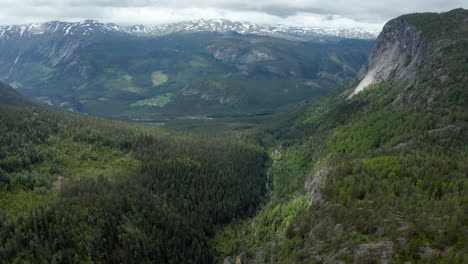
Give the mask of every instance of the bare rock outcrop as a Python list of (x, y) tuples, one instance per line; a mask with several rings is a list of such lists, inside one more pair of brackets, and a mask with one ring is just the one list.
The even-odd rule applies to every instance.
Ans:
[(427, 48), (427, 43), (424, 39), (421, 31), (417, 27), (409, 23), (403, 16), (387, 22), (372, 48), (368, 60), (359, 72), (357, 77), (360, 82), (348, 98), (352, 97), (370, 85), (384, 81), (393, 75), (394, 81), (398, 83), (405, 82), (412, 85), (416, 80), (416, 76), (423, 62)]
[(207, 47), (208, 52), (210, 52), (215, 59), (220, 61), (227, 62), (235, 62), (249, 64), (258, 62), (271, 61), (276, 60), (276, 58), (270, 54), (269, 50), (258, 48), (253, 48), (246, 51), (237, 48), (229, 47), (217, 47), (212, 45), (212, 46)]

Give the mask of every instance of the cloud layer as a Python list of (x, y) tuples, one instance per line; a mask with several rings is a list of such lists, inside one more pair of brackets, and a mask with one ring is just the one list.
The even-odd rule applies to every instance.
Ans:
[(388, 20), (402, 14), (416, 12), (442, 12), (461, 7), (467, 8), (468, 4), (466, 0), (369, 0), (273, 0), (201, 0), (195, 1), (189, 0), (46, 0), (0, 0), (1, 4), (0, 13), (0, 24), (20, 24), (53, 20), (76, 21), (91, 19), (122, 24), (161, 24), (201, 18), (224, 18), (239, 21), (247, 21), (265, 24), (280, 24), (334, 27), (360, 27), (377, 30)]

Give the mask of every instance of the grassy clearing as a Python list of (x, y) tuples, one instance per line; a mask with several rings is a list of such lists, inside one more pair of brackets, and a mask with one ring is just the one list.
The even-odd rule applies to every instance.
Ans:
[(137, 102), (131, 104), (132, 107), (145, 106), (156, 107), (162, 107), (171, 102), (172, 98), (174, 94), (170, 93), (166, 93), (166, 94), (147, 99), (136, 101)]
[(320, 88), (320, 84), (312, 80), (308, 80), (304, 82), (304, 85), (309, 86), (315, 88)]
[(211, 66), (209, 62), (204, 58), (199, 56), (196, 56), (189, 62), (190, 66), (198, 68), (197, 67), (207, 68)]
[(137, 94), (141, 94), (145, 92), (145, 89), (138, 87), (132, 86), (128, 86), (130, 87), (123, 87), (119, 90), (126, 92), (134, 93)]
[(133, 76), (126, 74), (122, 76), (123, 79), (129, 82), (131, 82), (133, 80)]
[(156, 87), (161, 85), (167, 82), (168, 80), (168, 75), (165, 74), (160, 71), (155, 71), (151, 73), (151, 78), (153, 85), (153, 87)]

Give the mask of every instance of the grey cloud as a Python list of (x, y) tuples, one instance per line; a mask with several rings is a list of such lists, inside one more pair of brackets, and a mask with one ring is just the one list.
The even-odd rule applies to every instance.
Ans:
[(33, 6), (90, 6), (113, 7), (123, 7), (140, 6), (151, 5), (156, 1), (148, 0), (31, 0), (27, 1), (23, 0), (20, 0), (20, 2), (27, 2), (28, 5)]
[(288, 17), (293, 16), (299, 13), (325, 14), (330, 14), (332, 11), (327, 10), (319, 8), (304, 8), (286, 5), (267, 5), (255, 7), (250, 7), (243, 5), (234, 5), (230, 8), (237, 10), (244, 11), (255, 11), (264, 13), (284, 18)]
[[(440, 12), (459, 7), (468, 7), (468, 1), (461, 0), (356, 0), (225, 0), (139, 0), (0, 0), (2, 4), (0, 11), (0, 24), (18, 23), (18, 21), (32, 22), (50, 20), (72, 20), (87, 18), (110, 21), (124, 21), (126, 14), (136, 21), (125, 21), (129, 23), (138, 23), (146, 21), (158, 23), (158, 21), (185, 19), (186, 15), (177, 15), (181, 13), (185, 14), (194, 9), (194, 18), (209, 18), (204, 16), (212, 15), (223, 16), (229, 13), (231, 18), (252, 18), (252, 16), (263, 17), (263, 21), (298, 21), (316, 16), (317, 20), (334, 22), (341, 19), (345, 19), (359, 23), (381, 24), (390, 19), (402, 14), (414, 12)], [(146, 12), (146, 18), (138, 16), (146, 10), (168, 11), (165, 19), (152, 16)]]

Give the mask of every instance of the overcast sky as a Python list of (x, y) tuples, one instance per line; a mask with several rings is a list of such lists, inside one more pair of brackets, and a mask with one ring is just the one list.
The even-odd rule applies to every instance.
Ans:
[(127, 25), (134, 24), (161, 24), (201, 18), (223, 18), (238, 21), (246, 21), (264, 24), (283, 24), (305, 26), (344, 27), (360, 27), (375, 30), (379, 30), (386, 21), (402, 14), (416, 12), (443, 12), (459, 7), (468, 8), (468, 0), (199, 0), (195, 1), (191, 0), (0, 0), (0, 25), (15, 24), (22, 24), (55, 20), (68, 21), (78, 21), (90, 19)]

